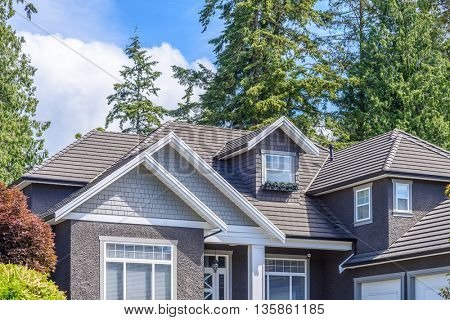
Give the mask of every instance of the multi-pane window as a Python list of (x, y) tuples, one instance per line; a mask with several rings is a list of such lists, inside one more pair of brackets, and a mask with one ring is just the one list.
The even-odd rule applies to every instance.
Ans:
[(307, 291), (306, 278), (307, 274), (306, 265), (306, 260), (296, 259), (266, 258), (265, 263), (265, 272), (266, 290), (265, 295), (267, 300), (305, 300), (307, 296)]
[(355, 192), (355, 222), (371, 221), (371, 188), (369, 187), (363, 187), (365, 188), (356, 189)]
[(409, 183), (395, 182), (394, 185), (394, 211), (399, 212), (411, 212), (411, 184)]
[(289, 155), (269, 154), (263, 154), (265, 166), (264, 169), (264, 182), (294, 182), (294, 178), (295, 176), (293, 166), (293, 161), (294, 157)]
[(119, 300), (123, 299), (132, 300), (167, 300), (172, 298), (173, 255), (173, 248), (169, 245), (153, 245), (137, 244), (115, 243), (105, 243), (105, 266), (104, 281), (105, 299), (110, 300)]

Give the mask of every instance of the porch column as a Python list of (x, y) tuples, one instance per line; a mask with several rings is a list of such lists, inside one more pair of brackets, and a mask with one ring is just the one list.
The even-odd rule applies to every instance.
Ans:
[(249, 272), (248, 279), (248, 300), (263, 300), (265, 293), (264, 269), (265, 261), (265, 247), (262, 245), (248, 245), (248, 268)]

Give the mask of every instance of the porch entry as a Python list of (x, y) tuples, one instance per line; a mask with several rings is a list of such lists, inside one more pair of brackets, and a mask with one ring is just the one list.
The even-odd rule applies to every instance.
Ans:
[(226, 254), (211, 254), (205, 253), (204, 260), (204, 300), (226, 300), (230, 299), (230, 255)]

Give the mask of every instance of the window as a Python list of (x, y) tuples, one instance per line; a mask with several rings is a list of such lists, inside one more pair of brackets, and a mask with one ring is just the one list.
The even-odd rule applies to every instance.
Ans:
[(265, 272), (266, 290), (265, 295), (267, 300), (305, 300), (307, 296), (306, 267), (306, 260), (302, 259), (267, 258), (265, 259)]
[(138, 243), (120, 243), (104, 242), (104, 298), (108, 300), (120, 300), (124, 299), (129, 300), (167, 300), (172, 299), (173, 265), (173, 245), (150, 245)]
[(354, 189), (355, 204), (355, 225), (369, 223), (372, 221), (371, 204), (371, 186), (361, 186)]
[(263, 183), (268, 182), (295, 182), (294, 164), (293, 166), (295, 156), (290, 155), (272, 154), (263, 154)]
[(412, 182), (408, 181), (398, 180), (394, 180), (394, 212), (405, 213), (411, 213), (411, 188)]

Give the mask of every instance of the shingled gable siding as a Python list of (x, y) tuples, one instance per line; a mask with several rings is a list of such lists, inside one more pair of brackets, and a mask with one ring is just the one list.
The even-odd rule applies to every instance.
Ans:
[(413, 226), (428, 212), (435, 208), (439, 203), (445, 199), (444, 190), (447, 183), (440, 182), (416, 180), (412, 180), (412, 217), (400, 217), (392, 214), (393, 204), (393, 182), (388, 183), (389, 207), (389, 244), (391, 244), (400, 237)]
[(210, 182), (196, 169), (185, 160), (176, 150), (168, 145), (152, 156), (160, 163), (174, 176), (214, 212), (226, 223), (230, 225), (253, 226), (257, 225), (219, 190)]
[(100, 261), (100, 236), (105, 236), (125, 238), (156, 239), (177, 240), (177, 300), (203, 299), (203, 264), (204, 242), (202, 229), (153, 226), (134, 225), (76, 221), (70, 221), (70, 257), (66, 256), (62, 259), (70, 259), (70, 299), (100, 300), (100, 274), (101, 270)]
[(143, 166), (137, 167), (76, 208), (72, 212), (81, 213), (123, 216), (181, 220), (198, 221), (205, 221), (170, 190), (156, 177)]

